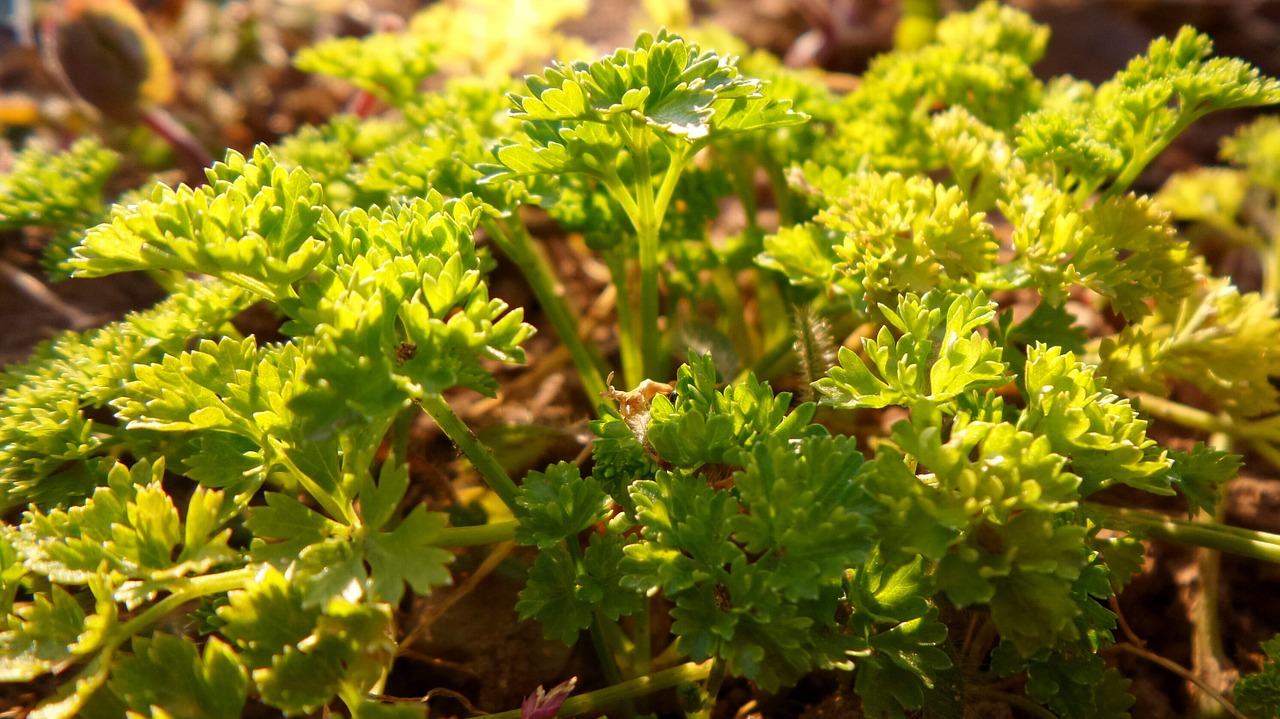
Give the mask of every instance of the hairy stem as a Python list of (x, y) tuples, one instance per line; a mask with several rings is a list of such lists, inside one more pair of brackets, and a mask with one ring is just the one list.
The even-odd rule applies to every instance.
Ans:
[(480, 475), (506, 506), (514, 512), (518, 510), (516, 499), (518, 488), (492, 453), (457, 416), (447, 402), (437, 394), (428, 394), (421, 399), (421, 403), (426, 412), (431, 416), (450, 439), (469, 459)]

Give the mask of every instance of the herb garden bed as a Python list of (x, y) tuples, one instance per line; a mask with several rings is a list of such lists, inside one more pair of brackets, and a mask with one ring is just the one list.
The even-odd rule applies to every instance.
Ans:
[[(152, 179), (119, 193), (121, 154), (91, 135), (56, 151), (32, 142), (0, 179), (0, 223), (43, 254), (43, 272), (75, 283), (137, 272), (117, 288), (154, 284), (164, 299), (101, 327), (43, 296), (43, 308), (85, 326), (44, 342), (1, 374), (0, 694), (15, 716), (438, 716), (971, 717), (1280, 716), (1279, 541), (1274, 467), (1280, 460), (1280, 251), (1276, 247), (1280, 120), (1251, 118), (1223, 142), (1219, 167), (1191, 163), (1151, 186), (1153, 162), (1204, 116), (1280, 104), (1280, 84), (1239, 59), (1215, 56), (1209, 36), (1187, 27), (1154, 41), (1108, 80), (1036, 77), (1050, 32), (1023, 11), (989, 2), (936, 20), (930, 3), (909, 3), (895, 45), (852, 81), (790, 68), (711, 24), (691, 25), (678, 4), (631, 45), (601, 56), (555, 32), (553, 6), (503, 16), (523, 44), (500, 32), (495, 3), (429, 7), (398, 31), (318, 42), (294, 55), (298, 70), (342, 80), (348, 111), (213, 163), (199, 184)], [(535, 54), (534, 35), (566, 59), (510, 81)]]

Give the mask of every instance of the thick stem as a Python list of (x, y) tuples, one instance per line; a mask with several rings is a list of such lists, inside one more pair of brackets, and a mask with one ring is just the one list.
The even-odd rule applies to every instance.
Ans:
[(1271, 442), (1280, 441), (1280, 423), (1271, 418), (1255, 421), (1237, 421), (1225, 416), (1215, 414), (1198, 409), (1164, 398), (1144, 393), (1138, 393), (1137, 398), (1140, 409), (1152, 416), (1174, 422), (1186, 427), (1210, 433), (1222, 433), (1236, 439), (1255, 441), (1259, 440)]
[(712, 666), (703, 688), (703, 703), (696, 715), (697, 719), (710, 719), (720, 689), (727, 672), (728, 662), (722, 658), (717, 658), (712, 661)]
[(501, 250), (521, 271), (577, 368), (583, 387), (593, 406), (597, 405), (600, 397), (606, 390), (604, 379), (606, 363), (596, 348), (583, 342), (580, 332), (581, 322), (565, 300), (566, 290), (553, 271), (546, 257), (521, 222), (506, 223), (500, 219), (485, 223), (489, 233)]
[(705, 145), (706, 141), (701, 141), (692, 145), (678, 144), (672, 149), (669, 144), (669, 161), (656, 197), (654, 203), (654, 209), (655, 225), (660, 227), (663, 221), (679, 179), (691, 158)]
[(1208, 526), (1155, 513), (1087, 502), (1089, 510), (1101, 514), (1103, 523), (1107, 528), (1125, 531), (1140, 531), (1150, 537), (1176, 541), (1187, 544), (1219, 550), (1268, 562), (1280, 563), (1280, 535), (1222, 525)]
[[(702, 680), (710, 674), (712, 660), (700, 663), (691, 662), (646, 676), (624, 682), (566, 700), (557, 715), (564, 717), (592, 712), (683, 684)], [(521, 719), (521, 710), (517, 709), (496, 714), (486, 715), (490, 719)]]
[(433, 542), (434, 546), (451, 548), (471, 546), (487, 545), (514, 539), (515, 531), (519, 524), (519, 520), (508, 520), (473, 526), (449, 527), (442, 530)]
[(468, 458), (479, 474), (504, 503), (514, 514), (519, 509), (516, 500), (518, 489), (505, 470), (497, 461), (491, 452), (457, 416), (443, 398), (435, 394), (427, 394), (421, 399), (421, 403), (426, 412), (431, 416), (450, 439)]
[(618, 292), (618, 300), (615, 305), (618, 319), (619, 343), (625, 387), (629, 389), (637, 387), (645, 378), (643, 355), (632, 311), (635, 301), (630, 292), (631, 284), (628, 271), (628, 261), (622, 253), (615, 251), (608, 251), (604, 257)]
[(661, 353), (658, 325), (660, 303), (658, 275), (659, 267), (659, 231), (660, 225), (649, 158), (649, 129), (640, 124), (633, 131), (630, 150), (635, 170), (637, 216), (631, 217), (637, 233), (639, 272), (638, 338), (643, 358), (643, 379), (664, 379), (658, 376)]

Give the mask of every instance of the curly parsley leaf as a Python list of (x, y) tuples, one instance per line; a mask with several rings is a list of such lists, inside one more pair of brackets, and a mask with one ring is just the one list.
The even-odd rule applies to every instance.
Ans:
[(306, 605), (304, 588), (291, 584), (280, 572), (268, 568), (249, 588), (229, 593), (229, 602), (217, 610), (218, 617), (225, 622), (220, 631), (236, 648), (264, 703), (291, 713), (308, 713), (328, 703), (339, 693), (366, 693), (377, 681), (395, 653), (388, 605), (355, 604), (341, 599), (332, 600), (322, 607)]
[(948, 635), (947, 626), (938, 620), (939, 610), (926, 599), (930, 590), (922, 558), (901, 564), (886, 563), (873, 556), (872, 560), (855, 570), (849, 583), (848, 596), (853, 610), (847, 624), (858, 639), (850, 654), (854, 660), (856, 674), (855, 685), (867, 713), (874, 716), (902, 718), (905, 710), (921, 709), (952, 666), (952, 660), (943, 647)]
[[(973, 297), (932, 291), (921, 297), (908, 294), (902, 296), (895, 310), (881, 304), (880, 309), (888, 322), (874, 339), (864, 339), (863, 346), (868, 362), (846, 347), (839, 352), (840, 366), (832, 369), (827, 377), (813, 384), (825, 404), (846, 408), (897, 405), (909, 407), (922, 403), (943, 406), (969, 390), (1001, 386), (1008, 381), (999, 348), (976, 330), (995, 318), (995, 307), (982, 292)], [(889, 325), (894, 327), (902, 334), (896, 341)]]
[(532, 471), (523, 483), (517, 501), (522, 510), (521, 522), (516, 531), (516, 538), (519, 543), (545, 549), (563, 540), (576, 541), (578, 534), (606, 518), (610, 501), (595, 478), (582, 478), (577, 466), (566, 461), (548, 467), (546, 472)]
[(194, 188), (184, 185), (174, 189), (158, 184), (149, 199), (135, 205), (114, 207), (111, 220), (90, 230), (70, 261), (74, 276), (97, 277), (129, 270), (161, 269), (204, 274), (222, 278), (275, 302), (292, 294), (290, 286), (306, 277), (323, 257), (326, 245), (313, 234), (321, 213), (324, 190), (299, 168), (289, 171), (279, 165), (265, 145), (256, 147), (251, 160), (233, 151), (207, 171), (209, 184)]
[(447, 566), (454, 558), (450, 552), (434, 545), (448, 518), (442, 513), (429, 511), (419, 504), (391, 531), (374, 533), (366, 538), (365, 559), (370, 569), (370, 583), (374, 596), (393, 605), (399, 603), (407, 583), (418, 595), (428, 596), (434, 587), (450, 583), (452, 579)]
[(1082, 479), (1080, 494), (1084, 497), (1117, 482), (1158, 494), (1172, 494), (1168, 476), (1169, 460), (1153, 439), (1146, 435), (1147, 422), (1139, 417), (1129, 401), (1116, 395), (1101, 385), (1093, 368), (1076, 360), (1074, 355), (1059, 348), (1041, 345), (1029, 349), (1025, 375), (1029, 401), (1018, 422), (1018, 428), (1048, 437), (1054, 452), (1069, 458), (1067, 468)]
[(132, 653), (117, 657), (107, 688), (123, 701), (130, 711), (142, 715), (182, 716), (203, 719), (234, 719), (241, 716), (247, 697), (248, 676), (246, 670), (230, 647), (216, 637), (207, 639), (202, 653), (190, 639), (167, 634), (157, 634), (154, 638), (134, 637), (131, 647)]
[(1259, 672), (1242, 677), (1233, 690), (1232, 698), (1237, 708), (1241, 711), (1269, 719), (1280, 717), (1280, 637), (1275, 637), (1261, 644), (1266, 657)]
[(67, 584), (85, 584), (107, 573), (120, 578), (160, 581), (201, 574), (215, 566), (235, 560), (240, 555), (229, 547), (230, 530), (223, 527), (229, 518), (223, 508), (223, 493), (198, 487), (189, 500), (183, 521), (174, 502), (162, 485), (165, 464), (162, 458), (153, 465), (144, 459), (129, 469), (118, 463), (109, 473), (106, 485), (97, 489), (85, 503), (66, 510), (54, 509), (46, 512), (33, 508), (24, 515), (24, 521), (11, 536), (13, 545), (24, 557), (27, 568), (56, 582)]
[(1101, 341), (1099, 348), (1099, 371), (1115, 391), (1138, 390), (1166, 396), (1171, 380), (1187, 381), (1201, 389), (1224, 410), (1235, 416), (1254, 417), (1280, 409), (1280, 392), (1272, 383), (1272, 378), (1280, 374), (1280, 353), (1272, 340), (1280, 330), (1273, 301), (1257, 293), (1243, 293), (1226, 278), (1204, 278), (1176, 304), (1159, 305), (1150, 316)]
[(103, 212), (103, 187), (116, 167), (118, 156), (99, 142), (95, 136), (89, 135), (76, 140), (63, 152), (54, 152), (37, 144), (30, 144), (14, 157), (8, 171), (0, 177), (0, 230), (32, 226), (82, 228), (99, 219)]
[(421, 82), (435, 72), (434, 52), (436, 43), (424, 36), (407, 33), (377, 33), (364, 38), (336, 38), (302, 49), (294, 59), (295, 65), (304, 72), (324, 74), (343, 79), (396, 107), (403, 107), (417, 96)]

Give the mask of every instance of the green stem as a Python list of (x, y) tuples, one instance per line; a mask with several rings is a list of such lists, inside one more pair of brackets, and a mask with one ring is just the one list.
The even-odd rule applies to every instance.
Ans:
[(669, 150), (669, 161), (655, 200), (654, 208), (655, 226), (660, 227), (663, 221), (679, 179), (689, 161), (706, 144), (705, 140), (691, 145), (678, 144), (675, 148)]
[[(634, 296), (628, 261), (620, 252), (614, 251), (605, 258), (617, 290), (617, 308), (620, 350), (625, 384), (629, 388), (633, 388), (646, 378), (645, 364), (644, 335), (642, 328), (637, 322), (640, 313), (632, 313), (641, 300)], [(615, 168), (609, 167), (602, 177), (604, 183), (611, 196), (620, 204), (639, 233), (641, 202), (632, 196), (623, 184)], [(626, 137), (625, 133), (618, 131), (621, 136)], [(638, 244), (643, 244), (643, 240), (638, 240)]]
[(1087, 508), (1102, 515), (1103, 524), (1109, 528), (1125, 531), (1140, 531), (1150, 537), (1169, 540), (1223, 551), (1268, 562), (1280, 563), (1280, 535), (1222, 525), (1209, 526), (1186, 520), (1178, 519), (1155, 513), (1087, 502)]
[(712, 661), (712, 666), (703, 688), (703, 702), (696, 716), (699, 719), (710, 719), (719, 691), (727, 672), (728, 662), (722, 658), (717, 658)]
[(421, 403), (426, 412), (431, 416), (450, 439), (468, 458), (484, 480), (513, 513), (519, 510), (516, 500), (518, 489), (505, 470), (497, 461), (491, 452), (457, 416), (447, 402), (438, 394), (427, 394), (421, 399)]
[(433, 543), (434, 546), (454, 548), (459, 547), (487, 545), (514, 539), (516, 529), (519, 525), (519, 520), (505, 520), (481, 525), (457, 527), (449, 527), (441, 530)]
[(1254, 439), (1249, 442), (1249, 448), (1268, 462), (1274, 467), (1280, 467), (1280, 449), (1277, 449), (1275, 445), (1267, 441)]
[[(711, 660), (700, 663), (691, 662), (646, 676), (627, 681), (585, 694), (568, 698), (556, 716), (573, 716), (595, 711), (686, 683), (702, 680), (710, 674)], [(521, 719), (521, 710), (517, 709), (496, 714), (486, 715), (489, 719)]]
[(631, 218), (637, 232), (640, 287), (638, 314), (638, 340), (643, 358), (643, 378), (659, 378), (660, 348), (658, 325), (660, 301), (659, 292), (659, 234), (660, 222), (649, 157), (650, 138), (648, 127), (638, 124), (633, 130), (629, 145), (635, 171), (637, 215)]
[(639, 207), (638, 200), (632, 197), (630, 193), (623, 184), (615, 168), (609, 167), (600, 177), (612, 197), (622, 206), (624, 211), (633, 222), (639, 215)]
[(633, 299), (630, 293), (631, 284), (628, 278), (627, 260), (621, 252), (614, 250), (605, 253), (605, 260), (617, 288), (616, 308), (618, 321), (620, 352), (623, 370), (623, 379), (626, 389), (635, 389), (645, 378), (643, 363), (644, 359), (632, 312)]
[(1105, 198), (1117, 197), (1127, 191), (1132, 184), (1146, 167), (1188, 126), (1198, 119), (1199, 114), (1181, 114), (1177, 122), (1169, 128), (1150, 144), (1142, 154), (1134, 157), (1125, 167), (1117, 178), (1104, 193)]
[(486, 229), (502, 251), (521, 270), (534, 294), (571, 357), (577, 369), (584, 389), (594, 406), (598, 404), (599, 398), (606, 390), (604, 378), (606, 364), (596, 347), (584, 343), (579, 333), (581, 324), (565, 299), (565, 288), (553, 272), (547, 259), (521, 222), (508, 223), (501, 220), (491, 220), (486, 223)]
[(112, 630), (109, 638), (104, 643), (106, 647), (114, 648), (152, 624), (158, 621), (182, 605), (194, 599), (212, 594), (223, 593), (248, 586), (259, 571), (256, 567), (246, 567), (222, 573), (192, 578), (176, 586), (170, 595), (152, 605), (128, 621)]
[(1136, 397), (1141, 410), (1154, 417), (1174, 422), (1186, 427), (1210, 433), (1221, 433), (1237, 439), (1253, 441), (1280, 441), (1280, 423), (1271, 418), (1254, 422), (1248, 421), (1237, 421), (1227, 416), (1219, 415), (1201, 410), (1164, 398), (1140, 392)]

